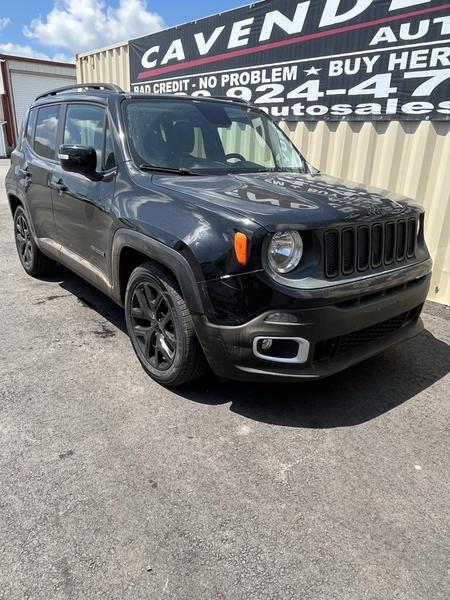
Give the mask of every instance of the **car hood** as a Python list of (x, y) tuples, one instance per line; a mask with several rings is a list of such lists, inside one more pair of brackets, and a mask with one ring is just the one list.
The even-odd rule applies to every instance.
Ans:
[(286, 225), (300, 228), (316, 228), (353, 222), (368, 222), (413, 214), (419, 207), (406, 198), (376, 188), (366, 187), (329, 176), (308, 175), (289, 173), (258, 173), (237, 175), (187, 177), (159, 175), (153, 175), (153, 183), (165, 189), (166, 193), (180, 194), (195, 198), (198, 204), (205, 202), (229, 209), (251, 219), (271, 231)]

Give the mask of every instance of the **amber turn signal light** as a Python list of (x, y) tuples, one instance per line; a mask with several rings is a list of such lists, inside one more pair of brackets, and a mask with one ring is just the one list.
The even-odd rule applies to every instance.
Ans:
[(246, 265), (248, 261), (248, 239), (245, 234), (240, 232), (236, 232), (234, 238), (234, 249), (235, 253), (238, 263), (242, 265)]

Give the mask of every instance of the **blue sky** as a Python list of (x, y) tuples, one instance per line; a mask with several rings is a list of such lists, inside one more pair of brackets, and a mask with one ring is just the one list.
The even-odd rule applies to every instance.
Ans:
[(0, 53), (32, 56), (57, 60), (74, 60), (75, 53), (92, 49), (133, 37), (156, 31), (163, 28), (189, 21), (250, 3), (245, 0), (215, 0), (199, 2), (194, 0), (24, 0), (2, 1), (0, 3)]

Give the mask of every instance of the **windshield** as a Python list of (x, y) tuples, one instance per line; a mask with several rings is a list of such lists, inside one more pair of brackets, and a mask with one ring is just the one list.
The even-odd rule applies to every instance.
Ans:
[(129, 143), (136, 165), (172, 169), (201, 174), (242, 173), (276, 171), (305, 172), (305, 161), (287, 137), (264, 113), (246, 105), (198, 100), (188, 101), (175, 99), (129, 99), (125, 104), (125, 120)]

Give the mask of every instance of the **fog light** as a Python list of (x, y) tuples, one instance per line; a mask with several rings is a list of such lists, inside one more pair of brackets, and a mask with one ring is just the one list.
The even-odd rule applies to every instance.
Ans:
[(310, 347), (309, 341), (303, 338), (293, 337), (278, 337), (268, 338), (261, 336), (253, 338), (253, 353), (257, 358), (277, 363), (296, 364), (300, 364), (305, 363), (308, 359)]
[(270, 339), (263, 339), (261, 343), (261, 347), (263, 351), (269, 350), (271, 348), (272, 344), (272, 340)]

